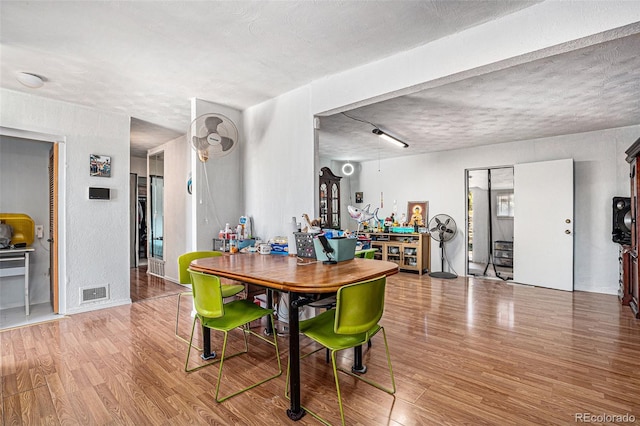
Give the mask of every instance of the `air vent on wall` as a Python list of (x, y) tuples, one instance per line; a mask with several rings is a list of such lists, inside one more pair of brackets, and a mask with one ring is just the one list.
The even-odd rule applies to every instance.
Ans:
[(102, 287), (86, 288), (81, 288), (81, 303), (92, 302), (105, 299), (108, 299), (108, 286), (100, 286)]
[(164, 266), (165, 262), (162, 260), (155, 258), (149, 258), (148, 261), (148, 274), (160, 277), (164, 277)]

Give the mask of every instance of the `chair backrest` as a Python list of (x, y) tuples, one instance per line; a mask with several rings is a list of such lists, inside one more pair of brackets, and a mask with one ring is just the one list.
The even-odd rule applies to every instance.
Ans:
[(382, 276), (371, 280), (344, 286), (338, 290), (336, 300), (336, 307), (334, 331), (338, 334), (357, 334), (366, 332), (376, 325), (382, 316), (384, 309), (384, 304), (386, 277)]
[(224, 305), (222, 297), (220, 280), (218, 276), (206, 274), (188, 269), (191, 276), (194, 304), (197, 313), (203, 317), (212, 318), (218, 318), (224, 316)]
[(357, 257), (369, 259), (373, 259), (375, 255), (376, 249), (363, 249), (365, 250), (361, 250), (354, 256)]
[(188, 269), (192, 261), (197, 259), (209, 257), (221, 256), (224, 253), (217, 251), (196, 251), (192, 252), (188, 252), (183, 254), (178, 257), (179, 275), (179, 284), (191, 284), (191, 278)]

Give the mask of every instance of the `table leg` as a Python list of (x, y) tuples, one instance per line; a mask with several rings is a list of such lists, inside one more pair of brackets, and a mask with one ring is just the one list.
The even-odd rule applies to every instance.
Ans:
[(367, 367), (362, 365), (362, 346), (356, 346), (358, 347), (354, 347), (354, 362), (352, 368), (351, 367), (352, 372), (364, 374), (367, 370)]
[(296, 302), (300, 296), (296, 293), (289, 293), (289, 352), (290, 374), (290, 407), (287, 411), (288, 417), (295, 421), (300, 420), (305, 414), (305, 410), (301, 407), (300, 394), (300, 360), (299, 337), (299, 322), (298, 307)]
[[(266, 293), (266, 305), (267, 309), (272, 309), (273, 307), (273, 290), (267, 288)], [(270, 336), (273, 334), (273, 330), (272, 321), (267, 321), (267, 325), (264, 331), (265, 335)]]
[(206, 327), (202, 326), (203, 346), (203, 352), (200, 357), (204, 360), (210, 360), (216, 358), (216, 353), (211, 350), (211, 338), (210, 329)]

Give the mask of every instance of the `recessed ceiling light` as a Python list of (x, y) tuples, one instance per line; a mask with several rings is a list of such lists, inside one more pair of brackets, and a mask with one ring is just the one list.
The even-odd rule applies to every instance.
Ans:
[(43, 86), (44, 82), (43, 78), (37, 75), (29, 73), (21, 72), (17, 74), (17, 80), (22, 84), (27, 87), (32, 88), (39, 88)]

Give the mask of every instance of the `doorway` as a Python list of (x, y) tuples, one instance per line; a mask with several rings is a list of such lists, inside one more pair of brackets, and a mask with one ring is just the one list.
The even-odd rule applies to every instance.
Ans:
[(0, 274), (2, 283), (0, 287), (0, 329), (4, 329), (42, 322), (60, 318), (59, 312), (64, 312), (58, 281), (59, 244), (58, 237), (58, 209), (64, 207), (58, 204), (58, 187), (64, 187), (64, 177), (58, 175), (58, 167), (64, 156), (63, 137), (0, 127), (0, 191), (3, 195), (0, 201), (0, 212), (24, 214), (33, 221), (35, 226), (26, 250), (30, 255), (23, 261), (7, 253), (3, 258)]
[(513, 254), (514, 230), (514, 168), (510, 166), (492, 168), (472, 169), (466, 171), (467, 193), (467, 275), (478, 276), (511, 280), (513, 276), (513, 270), (514, 258)]
[(135, 173), (130, 173), (130, 267), (134, 268), (147, 265), (147, 230), (146, 219), (147, 215), (146, 206), (146, 177), (142, 177)]

